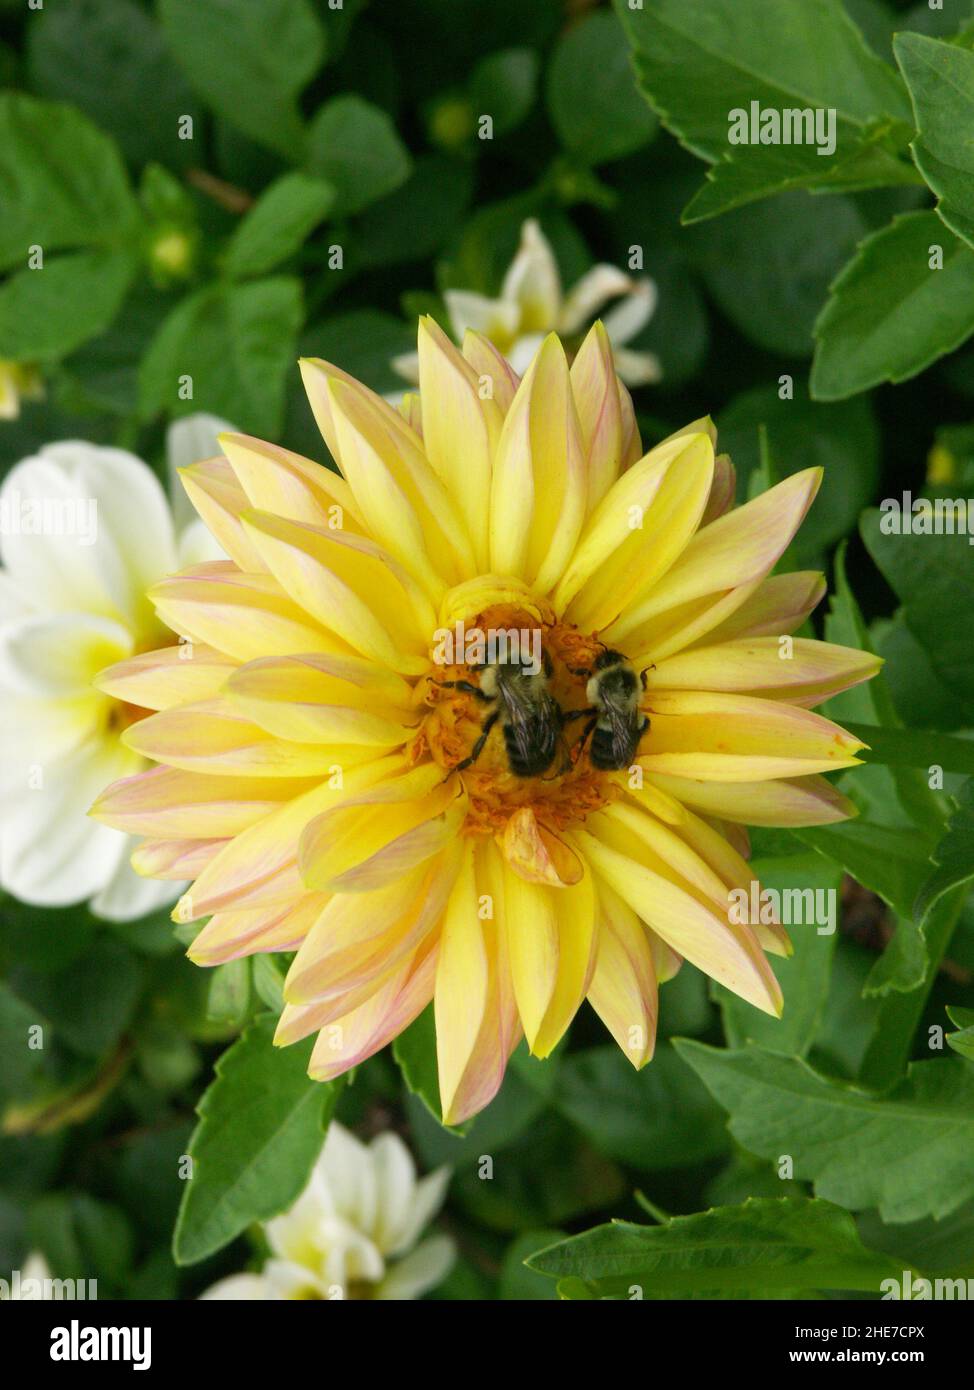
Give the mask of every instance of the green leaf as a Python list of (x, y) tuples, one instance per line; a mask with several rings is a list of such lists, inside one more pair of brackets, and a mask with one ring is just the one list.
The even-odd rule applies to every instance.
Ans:
[(44, 1254), (55, 1278), (97, 1279), (100, 1296), (117, 1292), (132, 1261), (134, 1246), (133, 1232), (124, 1214), (115, 1206), (95, 1199), (85, 1193), (50, 1192), (44, 1195), (32, 1207), (29, 1218), (30, 1243)]
[(871, 1248), (886, 1252), (924, 1271), (926, 1275), (941, 1273), (949, 1276), (974, 1275), (974, 1203), (967, 1203), (941, 1222), (928, 1217), (920, 1221), (895, 1225), (885, 1225), (874, 1211), (863, 1213), (858, 1219), (857, 1224), (864, 1240)]
[(646, 97), (664, 122), (690, 151), (712, 163), (728, 150), (729, 112), (756, 99), (762, 108), (835, 108), (839, 151), (843, 151), (875, 117), (890, 116), (909, 121), (908, 100), (896, 75), (868, 48), (839, 0), (776, 0), (773, 24), (764, 0), (658, 0), (635, 11), (623, 0), (617, 0), (617, 7), (634, 48), (637, 68)]
[(354, 214), (400, 187), (410, 177), (411, 158), (388, 115), (378, 107), (356, 95), (342, 95), (332, 99), (317, 112), (308, 130), (307, 169), (332, 184), (335, 194), (334, 216)]
[(39, 269), (23, 269), (0, 285), (0, 357), (17, 361), (42, 362), (60, 359), (110, 327), (118, 313), (138, 266), (134, 257), (124, 251), (84, 250), (56, 257)]
[(805, 357), (813, 351), (813, 326), (831, 282), (865, 233), (866, 225), (856, 204), (848, 197), (819, 198), (796, 190), (769, 201), (743, 207), (718, 220), (695, 227), (687, 235), (687, 245), (696, 258), (709, 291), (734, 325), (758, 346), (778, 355)]
[(946, 1035), (946, 1040), (951, 1047), (963, 1057), (974, 1062), (974, 1010), (957, 1006), (948, 1006), (947, 1013), (960, 1031)]
[(473, 174), (470, 164), (437, 155), (427, 155), (415, 160), (409, 179), (392, 193), (368, 207), (357, 222), (354, 246), (348, 249), (354, 256), (356, 265), (363, 268), (423, 260), (432, 256), (458, 232), (473, 194)]
[[(836, 932), (819, 934), (818, 927), (829, 925), (824, 921), (812, 921), (803, 902), (803, 919), (790, 932), (795, 953), (789, 958), (774, 957), (774, 969), (785, 999), (785, 1010), (780, 1020), (758, 1010), (722, 987), (714, 987), (722, 1009), (727, 1043), (734, 1048), (751, 1040), (773, 1051), (804, 1056), (813, 1043), (827, 1002)], [(837, 903), (841, 882), (841, 870), (813, 853), (753, 860), (753, 876), (764, 889), (786, 892), (832, 893)]]
[(30, 1006), (18, 997), (6, 982), (0, 981), (0, 1054), (4, 1059), (4, 1067), (0, 1075), (0, 1094), (4, 1097), (25, 1097), (34, 1089), (43, 1072), (44, 1057), (42, 1049), (30, 1047), (31, 1030), (40, 1024), (46, 1033), (49, 1023), (40, 1017), (38, 1009)]
[(516, 128), (526, 117), (535, 101), (538, 73), (538, 56), (531, 48), (521, 47), (506, 49), (490, 54), (477, 65), (472, 74), (468, 86), (469, 99), (476, 117), (486, 114), (491, 116), (495, 135), (503, 135)]
[(547, 101), (552, 123), (564, 147), (587, 163), (596, 164), (622, 157), (648, 142), (656, 132), (656, 121), (639, 96), (632, 71), (625, 34), (617, 19), (609, 13), (596, 13), (567, 29), (554, 51), (547, 76)]
[(792, 380), (793, 398), (781, 399), (778, 386), (758, 387), (733, 398), (717, 417), (720, 444), (733, 458), (741, 491), (746, 492), (749, 478), (758, 463), (757, 426), (766, 425), (770, 450), (783, 476), (811, 467), (823, 467), (824, 473), (820, 496), (792, 543), (795, 567), (817, 563), (826, 549), (844, 536), (854, 526), (861, 511), (873, 498), (879, 479), (879, 435), (872, 406), (867, 398), (829, 405), (811, 401), (801, 380)]
[(305, 131), (295, 98), (323, 63), (325, 44), (323, 28), (309, 0), (159, 0), (158, 12), (169, 46), (196, 92), (218, 112), (258, 144), (265, 145), (293, 162), (300, 162)]
[(623, 1221), (596, 1227), (531, 1256), (529, 1266), (553, 1277), (581, 1279), (590, 1296), (622, 1299), (643, 1298), (778, 1296), (786, 1289), (793, 1298), (812, 1291), (857, 1290), (878, 1293), (883, 1278), (902, 1279), (902, 1260), (866, 1249), (849, 1213), (825, 1200), (804, 1198), (752, 1198), (741, 1204), (673, 1218), (658, 1226), (645, 1226)]
[(141, 6), (130, 0), (73, 0), (66, 4), (44, 6), (25, 28), (27, 70), (31, 88), (46, 97), (66, 100), (78, 107), (115, 138), (128, 160), (140, 166), (155, 158), (181, 168), (196, 158), (193, 141), (177, 139), (177, 123), (183, 114), (198, 118), (200, 108), (170, 55), (160, 28)]
[(266, 1007), (279, 1016), (283, 1010), (285, 1002), (283, 993), (285, 974), (276, 955), (262, 953), (252, 957), (252, 974), (255, 991)]
[(224, 269), (232, 278), (264, 274), (299, 250), (307, 238), (328, 213), (334, 199), (334, 191), (325, 181), (298, 172), (284, 175), (267, 187), (256, 204), (236, 229), (225, 254)]
[(115, 143), (74, 108), (13, 92), (0, 93), (0, 235), (0, 268), (26, 266), (29, 246), (41, 245), (46, 260), (51, 252), (63, 249), (128, 244), (138, 220), (138, 208)]
[(231, 1028), (239, 1028), (245, 1020), (250, 1003), (251, 963), (249, 957), (244, 956), (227, 961), (213, 969), (209, 975), (209, 987), (207, 1003), (207, 1017), (209, 1021), (225, 1024)]
[(558, 1296), (556, 1289), (542, 1274), (526, 1264), (526, 1260), (540, 1250), (564, 1239), (564, 1232), (556, 1230), (527, 1231), (510, 1244), (504, 1254), (498, 1288), (498, 1298), (508, 1301), (533, 1300), (556, 1300)]
[[(812, 395), (819, 400), (839, 400), (884, 381), (901, 382), (917, 374), (939, 357), (959, 346), (974, 330), (974, 251), (949, 231), (933, 211), (916, 211), (897, 217), (886, 227), (867, 237), (832, 286), (830, 296), (815, 326), (817, 345), (811, 380)], [(937, 247), (943, 251), (943, 268), (930, 268)]]
[(974, 53), (970, 49), (914, 33), (902, 33), (894, 39), (894, 51), (911, 95), (918, 134), (912, 146), (915, 163), (939, 200), (937, 211), (947, 226), (974, 247), (974, 144), (970, 134), (974, 117)]
[(876, 892), (898, 915), (910, 917), (920, 882), (925, 876), (928, 865), (927, 846), (912, 828), (884, 826), (857, 818), (830, 825), (796, 829), (794, 833), (801, 841), (834, 861), (871, 891)]
[[(139, 234), (139, 211), (116, 145), (75, 109), (14, 93), (3, 93), (0, 104), (0, 267), (19, 267), (0, 287), (0, 356), (12, 360), (41, 362), (59, 359), (109, 327), (119, 309), (138, 264), (133, 249)], [(75, 254), (58, 258), (53, 252), (72, 249)], [(37, 256), (37, 247), (43, 255), (42, 265), (28, 259)]]
[(872, 122), (861, 131), (845, 132), (841, 144), (828, 156), (815, 144), (734, 146), (706, 172), (706, 181), (684, 210), (681, 220), (685, 225), (711, 218), (753, 201), (798, 188), (826, 192), (860, 191), (872, 188), (916, 185), (920, 180), (915, 168), (897, 157), (911, 132), (905, 124), (884, 119)]
[(300, 1195), (322, 1146), (322, 1136), (331, 1119), (342, 1084), (313, 1082), (306, 1074), (312, 1042), (279, 1049), (272, 1045), (277, 1019), (265, 1015), (257, 1019), (216, 1063), (216, 1076), (197, 1107), (200, 1120), (189, 1145), (194, 1171), (185, 1188), (174, 1235), (173, 1254), (178, 1264), (193, 1264), (221, 1248), (256, 1221), (266, 1221), (289, 1206)]
[(133, 1016), (144, 979), (143, 966), (127, 947), (112, 936), (104, 935), (91, 945), (82, 957), (63, 970), (31, 972), (16, 970), (10, 981), (21, 999), (39, 1010), (50, 1022), (53, 1036), (86, 1057), (101, 1057), (117, 1044)]
[[(856, 773), (852, 782), (858, 795), (865, 794), (870, 810), (890, 824), (908, 822), (934, 835), (939, 835), (945, 812), (940, 798), (930, 790), (926, 778), (916, 770), (896, 767), (889, 772), (873, 764), (867, 773)], [(835, 584), (825, 625), (825, 636), (828, 641), (866, 651), (875, 651), (870, 634), (847, 576), (847, 545), (844, 541), (837, 552), (835, 563)], [(887, 673), (884, 668), (871, 680), (835, 696), (825, 706), (826, 715), (847, 727), (849, 720), (863, 720), (893, 729), (902, 727), (888, 685)], [(862, 756), (872, 762), (873, 739), (871, 735), (864, 740), (871, 746)], [(902, 808), (902, 817), (894, 815), (896, 805)]]
[(915, 916), (920, 917), (926, 912), (950, 889), (974, 878), (974, 778), (965, 782), (956, 795), (957, 807), (948, 822), (945, 833), (931, 855), (937, 867), (921, 887), (914, 908)]
[[(669, 1045), (660, 1047), (650, 1065), (637, 1072), (618, 1048), (611, 1045), (583, 1050), (564, 1059), (558, 1069), (551, 1103), (603, 1153), (640, 1169), (659, 1170), (705, 1161), (724, 1151), (726, 1143), (722, 1119), (690, 1071)], [(667, 1008), (664, 988), (660, 1008)]]
[(870, 626), (871, 639), (876, 651), (885, 661), (883, 672), (901, 722), (907, 721), (924, 730), (956, 730), (974, 722), (974, 709), (968, 711), (935, 672), (928, 653), (909, 629), (901, 609), (888, 618), (876, 618)]
[[(464, 1164), (476, 1169), (483, 1153), (496, 1154), (531, 1132), (535, 1123), (547, 1106), (547, 1098), (529, 1081), (524, 1079), (518, 1064), (521, 1054), (519, 1048), (508, 1067), (501, 1088), (491, 1103), (468, 1123), (463, 1132), (445, 1127), (415, 1091), (405, 1098), (413, 1146), (425, 1165), (431, 1168), (447, 1163), (459, 1170)], [(542, 1065), (555, 1069), (557, 1062), (549, 1062)]]
[(943, 1217), (974, 1195), (974, 1073), (961, 1062), (944, 1059), (912, 1063), (904, 1080), (884, 1095), (820, 1075), (800, 1059), (781, 1057), (757, 1047), (727, 1052), (692, 1041), (681, 1041), (676, 1046), (730, 1116), (730, 1132), (749, 1151), (772, 1160), (786, 1154), (793, 1158), (795, 1176), (813, 1182), (816, 1194), (854, 1211), (877, 1206), (885, 1221), (906, 1222), (928, 1215)]
[[(164, 321), (141, 362), (139, 377), (140, 408), (147, 417), (161, 411), (177, 416), (204, 410), (230, 420), (242, 430), (270, 437), (279, 432), (284, 404), (286, 372), (296, 357), (296, 338), (302, 320), (301, 283), (289, 277), (275, 277), (239, 284), (213, 284), (183, 299)], [(192, 378), (192, 397), (184, 400), (180, 393), (183, 378)]]
[[(861, 533), (870, 555), (903, 604), (903, 615), (909, 629), (926, 650), (934, 668), (946, 685), (967, 702), (974, 702), (974, 569), (969, 538), (962, 534), (898, 533), (891, 528), (907, 519), (890, 511), (869, 510), (862, 519)], [(915, 529), (920, 519), (912, 516), (908, 518)]]
[(936, 764), (946, 772), (969, 776), (974, 775), (974, 741), (954, 736), (912, 729), (890, 729), (842, 720), (845, 728), (870, 746), (857, 754), (864, 762), (895, 767), (931, 769)]

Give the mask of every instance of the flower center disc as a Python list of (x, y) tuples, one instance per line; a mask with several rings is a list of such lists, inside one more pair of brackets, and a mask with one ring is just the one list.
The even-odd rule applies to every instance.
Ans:
[[(587, 750), (582, 751), (581, 742), (588, 720), (582, 716), (564, 723), (552, 764), (540, 776), (522, 777), (511, 773), (503, 729), (504, 711), (500, 697), (486, 702), (469, 692), (452, 687), (447, 683), (461, 680), (479, 687), (484, 671), (479, 667), (459, 659), (452, 664), (435, 664), (425, 701), (431, 708), (423, 724), (423, 739), (433, 759), (448, 772), (470, 756), (487, 720), (495, 710), (500, 714), (475, 762), (460, 772), (470, 803), (464, 834), (494, 835), (503, 830), (514, 812), (529, 805), (540, 823), (555, 831), (582, 820), (612, 799), (616, 791), (607, 774), (592, 767)], [(466, 634), (516, 632), (522, 636), (522, 659), (529, 662), (533, 654), (542, 650), (550, 666), (546, 687), (564, 715), (590, 707), (586, 692), (588, 675), (604, 645), (566, 622), (539, 622), (538, 617), (512, 605), (500, 605), (487, 609), (465, 625)], [(523, 651), (525, 634), (534, 645)]]

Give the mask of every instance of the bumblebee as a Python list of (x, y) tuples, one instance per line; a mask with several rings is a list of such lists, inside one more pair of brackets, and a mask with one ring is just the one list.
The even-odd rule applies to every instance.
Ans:
[(495, 724), (500, 723), (504, 737), (509, 768), (512, 774), (521, 778), (540, 776), (551, 766), (561, 741), (562, 713), (547, 685), (551, 669), (547, 656), (543, 654), (541, 671), (515, 661), (490, 663), (482, 667), (479, 685), (466, 680), (446, 681), (442, 685), (470, 693), (478, 700), (494, 706), (482, 725), (481, 732), (468, 757), (457, 764), (453, 771), (462, 771), (473, 764), (480, 755)]
[(570, 712), (565, 720), (590, 716), (579, 745), (579, 755), (591, 735), (590, 760), (595, 768), (606, 771), (617, 770), (630, 766), (634, 760), (639, 741), (651, 722), (639, 709), (640, 692), (646, 688), (646, 669), (638, 677), (625, 657), (617, 651), (606, 649), (599, 654), (592, 670), (578, 670), (572, 674), (588, 676), (586, 692), (590, 704), (588, 708)]

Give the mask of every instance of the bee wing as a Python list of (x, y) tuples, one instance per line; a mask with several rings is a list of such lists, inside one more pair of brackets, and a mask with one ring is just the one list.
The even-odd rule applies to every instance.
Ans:
[(545, 691), (541, 698), (534, 704), (509, 696), (507, 702), (510, 727), (519, 753), (525, 761), (531, 761), (540, 749), (553, 752), (560, 726), (560, 710), (553, 698)]
[(613, 750), (619, 758), (629, 758), (635, 745), (635, 731), (638, 726), (639, 713), (637, 708), (628, 702), (624, 704), (613, 699), (604, 700), (604, 714), (608, 721), (611, 729)]

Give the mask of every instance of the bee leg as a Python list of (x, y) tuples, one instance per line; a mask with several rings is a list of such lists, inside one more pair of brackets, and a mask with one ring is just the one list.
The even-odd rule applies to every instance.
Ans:
[(474, 745), (469, 756), (454, 766), (451, 772), (460, 772), (473, 764), (480, 755), (486, 743), (488, 736), (499, 717), (499, 710), (491, 713), (483, 724), (481, 733)]
[[(465, 680), (457, 680), (451, 681), (435, 682), (442, 688), (454, 688), (473, 695), (484, 703), (491, 703), (495, 697), (485, 694), (477, 685)], [(432, 676), (427, 678), (432, 680)]]
[(643, 691), (645, 691), (647, 687), (647, 672), (655, 669), (655, 663), (642, 669), (640, 673), (640, 679)]
[(575, 750), (573, 750), (575, 766), (581, 757), (588, 740), (595, 728), (598, 721), (598, 711), (585, 711), (592, 715), (588, 723), (585, 727), (580, 741), (575, 746)]

